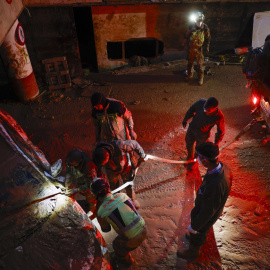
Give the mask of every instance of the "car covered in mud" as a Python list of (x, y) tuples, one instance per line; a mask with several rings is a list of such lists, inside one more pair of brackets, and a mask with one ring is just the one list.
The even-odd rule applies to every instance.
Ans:
[(64, 187), (57, 180), (57, 174), (61, 167), (60, 160), (52, 167), (44, 155), (29, 139), (17, 122), (7, 113), (0, 109), (0, 168), (1, 172), (0, 181), (0, 269), (16, 269), (58, 269), (72, 269), (76, 270), (87, 269), (110, 269), (108, 250), (102, 236), (77, 202), (66, 195)]

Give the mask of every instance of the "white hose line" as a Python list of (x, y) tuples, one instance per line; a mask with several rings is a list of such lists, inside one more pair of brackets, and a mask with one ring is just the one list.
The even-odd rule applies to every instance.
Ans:
[[(196, 162), (196, 159), (185, 161), (181, 161), (166, 159), (151, 155), (147, 154), (145, 160), (146, 162), (149, 158), (150, 159), (167, 163), (176, 164), (185, 164), (192, 163)], [(121, 190), (130, 185), (132, 186), (134, 185), (133, 181), (128, 181), (130, 182), (127, 182), (116, 189), (110, 192), (113, 194), (116, 193)], [(135, 177), (139, 168), (137, 167), (135, 173)]]
[(192, 163), (196, 162), (196, 159), (189, 160), (183, 161), (185, 160), (173, 160), (162, 158), (155, 156), (147, 154), (146, 157), (146, 159), (150, 159), (163, 162), (167, 163), (176, 164), (185, 164)]

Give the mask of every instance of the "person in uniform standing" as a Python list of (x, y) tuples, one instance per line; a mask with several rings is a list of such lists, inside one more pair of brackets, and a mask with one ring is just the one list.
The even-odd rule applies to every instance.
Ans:
[(120, 139), (123, 140), (137, 140), (137, 135), (134, 130), (134, 124), (132, 114), (125, 106), (121, 101), (110, 98), (106, 98), (103, 94), (99, 92), (95, 92), (91, 97), (92, 111), (92, 117), (94, 122), (96, 142), (97, 143), (101, 141), (104, 142), (109, 142)]
[(207, 55), (209, 54), (210, 38), (211, 38), (210, 34), (210, 30), (208, 26), (204, 22), (205, 16), (201, 12), (197, 12), (194, 19), (196, 21), (190, 25), (188, 30), (185, 35), (185, 38), (182, 45), (184, 47), (188, 46), (188, 56), (187, 75), (184, 81), (189, 81), (193, 76), (194, 68), (193, 70), (194, 62), (195, 58), (197, 62), (198, 84), (201, 85), (203, 84), (204, 73), (203, 64), (204, 60), (203, 45), (205, 45), (205, 54)]
[(182, 122), (183, 127), (186, 128), (188, 120), (192, 118), (192, 120), (189, 124), (187, 132), (185, 137), (187, 152), (187, 160), (194, 159), (195, 142), (197, 146), (202, 143), (207, 141), (210, 136), (211, 129), (216, 125), (217, 127), (217, 131), (215, 135), (215, 139), (214, 144), (219, 145), (223, 138), (225, 134), (225, 123), (224, 116), (222, 112), (218, 107), (218, 101), (215, 97), (211, 97), (207, 99), (201, 99), (197, 101), (188, 109)]
[(197, 192), (195, 201), (195, 205), (191, 212), (191, 223), (188, 227), (186, 236), (189, 240), (189, 248), (183, 248), (177, 251), (177, 256), (184, 259), (194, 259), (199, 256), (199, 252), (201, 247), (205, 242), (210, 229), (221, 215), (225, 204), (229, 195), (232, 183), (232, 175), (230, 170), (226, 164), (224, 164), (218, 160), (219, 150), (218, 146), (210, 142), (205, 142), (196, 147), (196, 152), (198, 156), (198, 162), (203, 166), (207, 168), (207, 172), (204, 177), (201, 185)]

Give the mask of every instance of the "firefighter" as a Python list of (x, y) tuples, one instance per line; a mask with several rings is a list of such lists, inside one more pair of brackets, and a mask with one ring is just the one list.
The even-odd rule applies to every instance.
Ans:
[[(109, 181), (110, 185), (113, 190), (119, 187), (120, 183), (119, 182), (121, 177), (124, 183), (128, 182), (133, 180), (135, 176), (135, 171), (139, 164), (146, 159), (146, 155), (143, 149), (136, 140), (125, 140), (127, 141), (120, 140), (116, 140), (109, 143), (98, 143), (93, 153), (93, 159), (95, 163), (99, 169), (105, 168), (107, 177)], [(135, 193), (132, 186), (130, 185), (126, 187), (126, 192), (128, 196), (132, 199), (137, 209), (139, 209), (140, 205), (138, 201), (136, 200)], [(134, 152), (136, 152), (139, 156), (138, 163), (135, 157)], [(131, 159), (129, 159), (129, 155), (126, 153), (131, 153)]]
[(182, 123), (183, 127), (186, 128), (188, 120), (192, 117), (192, 121), (189, 124), (187, 132), (185, 137), (187, 152), (188, 154), (186, 159), (189, 160), (194, 159), (194, 153), (195, 143), (198, 145), (202, 143), (207, 141), (210, 136), (210, 132), (212, 128), (216, 125), (217, 127), (217, 131), (215, 135), (215, 139), (214, 143), (218, 146), (224, 136), (225, 132), (225, 127), (224, 116), (222, 112), (218, 107), (218, 101), (215, 97), (211, 97), (207, 99), (201, 99), (197, 101), (190, 107), (186, 113)]
[(210, 142), (205, 142), (196, 147), (196, 151), (198, 155), (198, 162), (203, 166), (207, 168), (207, 172), (204, 177), (201, 185), (197, 192), (195, 201), (195, 205), (191, 212), (191, 223), (188, 227), (186, 236), (189, 240), (189, 248), (183, 248), (177, 251), (177, 256), (184, 259), (194, 259), (199, 256), (199, 252), (207, 237), (207, 234), (211, 228), (220, 216), (222, 212), (230, 191), (232, 183), (232, 175), (230, 169), (224, 164), (218, 160), (219, 150), (218, 146)]
[(204, 71), (203, 66), (204, 59), (203, 48), (204, 43), (206, 46), (205, 51), (206, 56), (209, 54), (210, 36), (210, 31), (208, 26), (203, 22), (205, 17), (200, 11), (195, 14), (194, 20), (195, 22), (190, 25), (188, 30), (185, 35), (185, 38), (182, 45), (185, 47), (188, 45), (188, 56), (187, 75), (184, 81), (189, 81), (193, 76), (193, 72), (194, 60), (196, 57), (197, 64), (198, 80), (198, 84), (201, 85), (203, 84)]
[(97, 201), (97, 219), (103, 232), (109, 232), (112, 226), (118, 235), (113, 242), (113, 246), (115, 258), (119, 263), (125, 266), (124, 269), (126, 269), (133, 264), (134, 260), (129, 252), (135, 249), (145, 240), (147, 232), (146, 231), (146, 227), (144, 219), (140, 216), (135, 207), (132, 200), (124, 193), (118, 193), (114, 194), (110, 193), (110, 186), (104, 178), (96, 178), (91, 186), (92, 193), (95, 194)]
[(123, 102), (110, 98), (106, 98), (103, 94), (99, 92), (95, 92), (91, 97), (92, 109), (92, 117), (94, 121), (95, 130), (96, 142), (97, 143), (101, 141), (105, 142), (109, 142), (120, 139), (125, 140), (130, 139), (135, 140), (137, 139), (137, 135), (134, 130), (134, 124), (131, 112), (126, 108)]
[(66, 160), (66, 178), (65, 185), (69, 190), (69, 195), (74, 196), (78, 193), (85, 197), (90, 209), (94, 211), (96, 205), (96, 201), (95, 197), (92, 193), (90, 187), (91, 183), (96, 176), (102, 177), (104, 176), (102, 172), (98, 172), (98, 170), (94, 162), (90, 158), (88, 154), (79, 149), (75, 149), (70, 151), (67, 155)]

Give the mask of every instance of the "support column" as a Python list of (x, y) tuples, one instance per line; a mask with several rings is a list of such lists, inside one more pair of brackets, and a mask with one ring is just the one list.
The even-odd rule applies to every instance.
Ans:
[(19, 99), (24, 102), (29, 101), (35, 98), (39, 93), (38, 85), (37, 84), (31, 63), (25, 43), (25, 37), (23, 28), (17, 19), (6, 36), (0, 48), (0, 54), (7, 69), (9, 78), (13, 86), (14, 91)]

